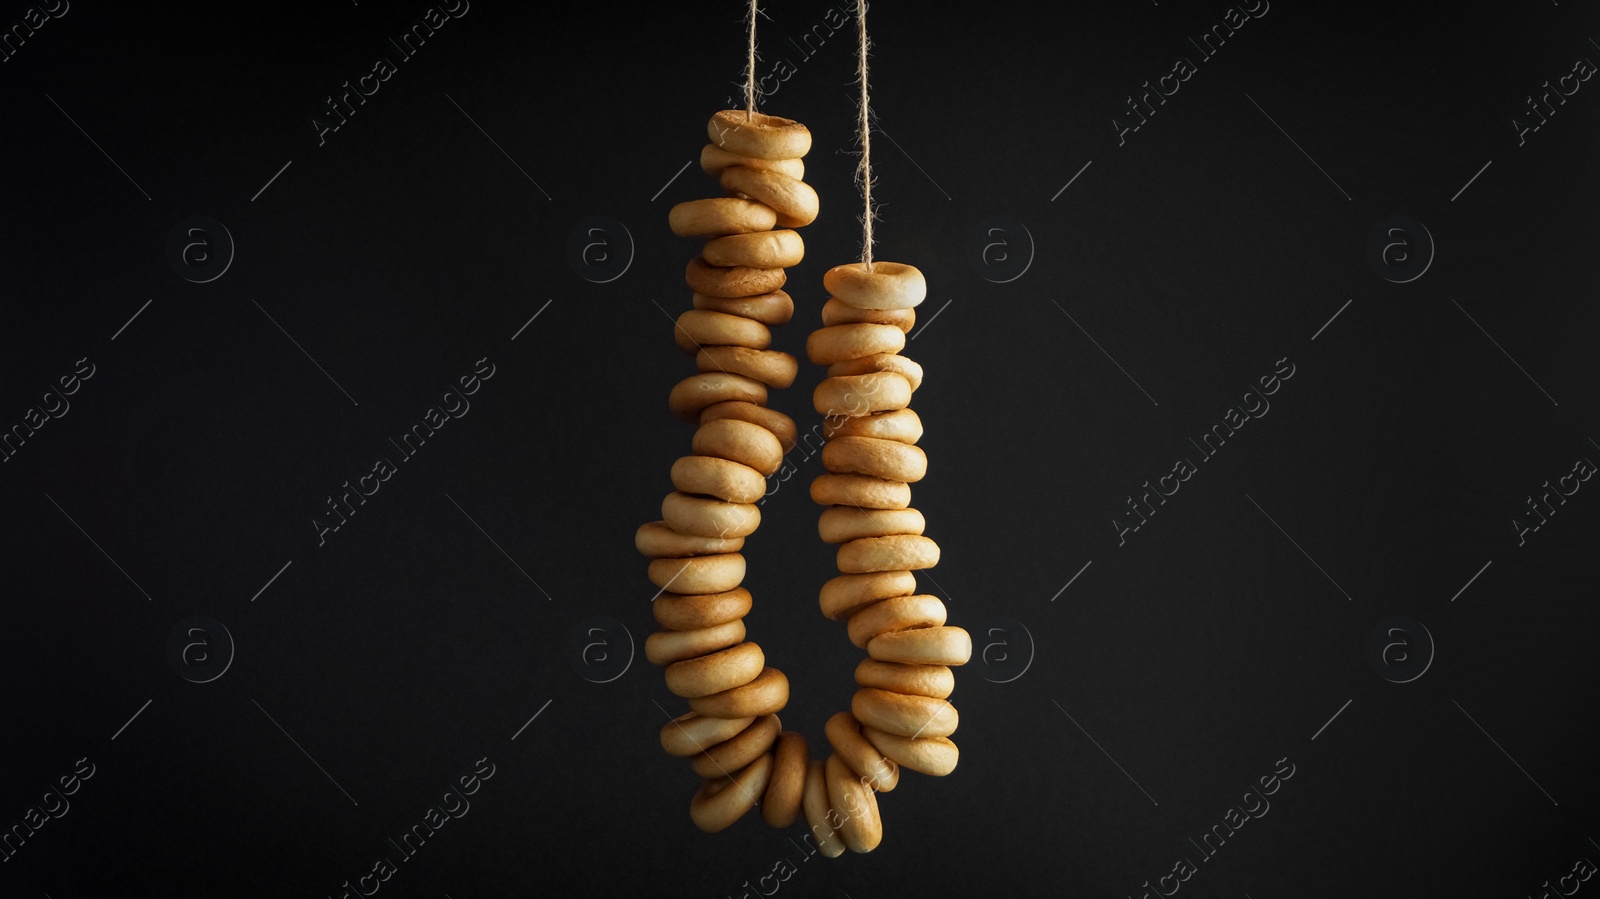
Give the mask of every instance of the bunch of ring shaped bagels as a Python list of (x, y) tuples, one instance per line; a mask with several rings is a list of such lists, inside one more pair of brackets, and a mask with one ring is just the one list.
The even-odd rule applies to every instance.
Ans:
[(794, 420), (766, 405), (768, 388), (787, 388), (798, 373), (794, 356), (770, 349), (771, 326), (785, 324), (794, 314), (784, 269), (802, 261), (804, 245), (796, 230), (817, 218), (818, 194), (801, 180), (812, 136), (798, 121), (727, 109), (712, 116), (700, 167), (719, 179), (725, 196), (678, 203), (668, 217), (674, 234), (707, 239), (685, 271), (695, 307), (677, 318), (674, 338), (700, 369), (671, 388), (669, 408), (682, 419), (699, 423), (689, 454), (672, 465), (673, 492), (662, 503), (662, 519), (639, 527), (635, 541), (660, 592), (652, 610), (662, 630), (646, 639), (646, 657), (665, 668), (667, 686), (693, 709), (664, 726), (659, 741), (670, 755), (687, 757), (703, 783), (690, 802), (691, 820), (705, 832), (721, 831), (759, 802), (766, 823), (787, 828), (803, 813), (818, 848), (829, 857), (876, 848), (883, 834), (875, 794), (896, 788), (901, 767), (942, 777), (957, 765), (952, 667), (970, 659), (972, 641), (963, 629), (947, 625), (943, 602), (916, 591), (915, 571), (936, 565), (940, 548), (924, 535), (924, 516), (910, 506), (910, 485), (926, 473), (921, 421), (907, 405), (922, 380), (921, 366), (899, 355), (927, 289), (922, 274), (912, 266), (889, 262), (839, 265), (826, 273), (823, 324), (806, 341), (810, 361), (829, 367), (813, 398), (823, 421), (825, 469), (811, 485), (823, 541), (836, 545), (839, 574), (822, 587), (819, 604), (826, 618), (846, 622), (850, 640), (869, 655), (858, 664), (852, 710), (831, 716), (824, 731), (833, 752), (825, 763), (810, 759), (804, 736), (782, 729), (777, 714), (788, 702), (788, 680), (747, 637), (743, 617), (751, 607), (741, 547), (761, 521), (757, 502), (797, 438)]

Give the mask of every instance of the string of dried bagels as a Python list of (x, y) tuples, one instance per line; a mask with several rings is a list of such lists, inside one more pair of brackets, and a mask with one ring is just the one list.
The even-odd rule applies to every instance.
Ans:
[(723, 830), (758, 804), (768, 825), (788, 828), (803, 814), (818, 849), (828, 856), (875, 849), (883, 834), (876, 796), (897, 787), (900, 767), (942, 777), (957, 766), (952, 670), (970, 659), (972, 641), (963, 629), (947, 625), (943, 601), (918, 591), (914, 572), (937, 565), (940, 547), (924, 535), (925, 517), (910, 506), (910, 485), (926, 474), (922, 422), (908, 405), (924, 374), (918, 364), (900, 354), (927, 290), (923, 274), (912, 265), (871, 260), (872, 220), (864, 3), (859, 5), (864, 260), (831, 268), (822, 280), (831, 296), (821, 309), (822, 326), (807, 337), (807, 357), (828, 370), (812, 399), (823, 420), (823, 473), (812, 481), (811, 497), (823, 506), (818, 533), (837, 549), (839, 575), (824, 583), (818, 601), (826, 618), (845, 622), (850, 641), (867, 653), (854, 672), (858, 688), (850, 707), (826, 721), (827, 760), (813, 760), (802, 734), (783, 730), (778, 715), (788, 701), (788, 680), (747, 636), (743, 618), (752, 606), (741, 547), (761, 522), (757, 502), (798, 436), (793, 419), (767, 406), (768, 390), (789, 387), (799, 370), (793, 355), (771, 349), (771, 329), (794, 315), (784, 270), (802, 261), (804, 244), (796, 230), (818, 217), (818, 194), (801, 180), (812, 136), (801, 123), (754, 111), (754, 1), (747, 109), (720, 111), (711, 117), (700, 167), (719, 180), (724, 196), (680, 203), (668, 215), (674, 234), (707, 240), (685, 271), (694, 306), (676, 319), (675, 338), (682, 351), (695, 354), (698, 371), (671, 388), (668, 408), (682, 419), (698, 423), (690, 454), (672, 465), (673, 492), (662, 501), (662, 519), (639, 527), (635, 540), (659, 592), (652, 609), (661, 630), (645, 640), (646, 658), (664, 668), (669, 691), (688, 700), (691, 710), (663, 727), (660, 742), (668, 754), (686, 758), (703, 781), (689, 804), (692, 821), (707, 833)]

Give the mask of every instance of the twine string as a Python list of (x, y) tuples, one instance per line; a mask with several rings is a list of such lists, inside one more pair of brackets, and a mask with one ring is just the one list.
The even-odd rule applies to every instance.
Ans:
[(755, 115), (756, 95), (756, 18), (758, 14), (758, 0), (750, 0), (747, 16), (748, 20), (748, 49), (746, 95), (747, 105), (747, 121), (753, 120)]
[(870, 108), (868, 82), (868, 51), (869, 43), (866, 22), (866, 3), (857, 0), (858, 38), (858, 74), (860, 83), (859, 120), (859, 136), (861, 147), (861, 155), (857, 170), (857, 178), (860, 182), (864, 205), (862, 262), (869, 272), (873, 269), (872, 255), (874, 239), (873, 226), (875, 215), (871, 197), (872, 177), (870, 158)]

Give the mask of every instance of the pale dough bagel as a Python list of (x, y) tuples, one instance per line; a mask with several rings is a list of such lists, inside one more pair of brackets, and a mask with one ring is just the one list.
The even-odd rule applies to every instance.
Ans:
[(784, 229), (730, 235), (716, 238), (707, 242), (702, 249), (702, 257), (712, 266), (745, 266), (762, 269), (791, 267), (800, 263), (804, 257), (804, 243), (797, 231)]
[[(753, 503), (765, 495), (765, 480), (763, 474), (743, 464), (706, 454), (682, 457), (675, 461), (671, 470), (671, 481), (678, 492), (711, 496), (725, 501), (737, 503)], [(691, 593), (722, 592), (690, 588), (680, 584), (680, 592)]]
[(773, 209), (777, 214), (776, 223), (779, 228), (796, 228), (810, 224), (817, 218), (820, 207), (817, 192), (804, 182), (780, 173), (735, 166), (724, 170), (720, 176), (721, 187), (726, 191), (746, 196)]
[(733, 737), (690, 758), (691, 769), (699, 776), (707, 779), (729, 775), (748, 765), (771, 748), (781, 729), (780, 721), (776, 715), (769, 714), (755, 719), (753, 723)]
[[(665, 677), (668, 688), (674, 695), (691, 699), (691, 708), (696, 697), (715, 695), (753, 682), (761, 673), (766, 660), (758, 644), (746, 641), (730, 648), (706, 655), (670, 664), (666, 668)], [(758, 713), (739, 715), (718, 715), (694, 708), (696, 712), (706, 717), (727, 718), (756, 717)]]
[(705, 347), (722, 345), (764, 349), (770, 346), (772, 335), (770, 329), (762, 323), (736, 315), (708, 310), (691, 309), (681, 313), (675, 321), (674, 340), (682, 351), (692, 354)]
[(853, 506), (837, 505), (824, 510), (819, 519), (818, 528), (822, 541), (833, 545), (861, 538), (906, 534), (921, 535), (925, 527), (925, 517), (916, 509), (892, 510), (865, 509)]
[(673, 559), (656, 559), (649, 563), (648, 576), (658, 588), (674, 587), (682, 592), (692, 594), (721, 593), (739, 586), (745, 576), (746, 562), (741, 553), (724, 554)]
[(706, 832), (717, 832), (731, 825), (754, 805), (766, 786), (771, 774), (772, 760), (771, 755), (763, 755), (740, 771), (732, 779), (724, 777), (704, 782), (691, 799), (690, 810), (691, 818), (697, 827)]
[(861, 474), (893, 481), (917, 482), (926, 475), (927, 463), (926, 453), (919, 447), (897, 441), (870, 437), (840, 436), (828, 441), (822, 452), (822, 462), (829, 472), (840, 474)]
[(767, 387), (758, 381), (741, 375), (722, 372), (706, 372), (686, 377), (673, 387), (668, 396), (668, 408), (679, 418), (686, 421), (694, 421), (707, 406), (729, 401), (737, 401), (764, 405), (767, 400)]
[(899, 778), (897, 765), (885, 757), (863, 737), (860, 731), (860, 725), (850, 713), (841, 711), (830, 717), (825, 726), (825, 736), (837, 756), (872, 789), (878, 792), (889, 792), (897, 785)]
[(826, 422), (824, 426), (826, 438), (854, 436), (891, 440), (908, 444), (916, 444), (923, 435), (923, 427), (919, 416), (910, 407), (867, 416)]
[(755, 504), (733, 503), (675, 492), (665, 496), (662, 505), (663, 521), (678, 532), (710, 537), (723, 536), (746, 536), (756, 530), (760, 522), (759, 508)]
[(913, 594), (916, 590), (915, 576), (909, 571), (896, 571), (839, 575), (826, 582), (820, 590), (819, 604), (824, 615), (830, 620), (844, 621), (861, 608), (887, 598)]
[(825, 378), (814, 390), (813, 401), (816, 411), (828, 417), (857, 417), (879, 412), (905, 408), (910, 402), (912, 392), (910, 382), (903, 376), (894, 372), (875, 372), (858, 375)]
[(822, 321), (825, 326), (863, 322), (892, 325), (908, 333), (915, 324), (916, 314), (914, 309), (861, 309), (844, 303), (836, 298), (829, 298), (824, 304), (821, 311)]
[(782, 389), (791, 385), (798, 372), (798, 363), (794, 356), (782, 351), (753, 349), (742, 346), (705, 346), (696, 353), (697, 368), (702, 372), (721, 371), (745, 376), (771, 387)]
[(959, 757), (958, 747), (946, 737), (930, 737), (910, 738), (890, 733), (871, 727), (863, 727), (862, 731), (865, 738), (887, 757), (908, 769), (935, 776), (946, 776), (956, 768)]
[[(847, 305), (865, 309), (907, 309), (919, 305), (926, 298), (926, 283), (921, 271), (912, 265), (876, 260), (869, 271), (864, 263), (850, 263), (833, 267), (823, 275), (824, 286), (834, 298)], [(766, 201), (751, 194), (753, 200)], [(780, 208), (780, 224), (783, 218)]]
[(851, 709), (856, 719), (866, 726), (908, 737), (931, 736), (948, 736), (958, 728), (959, 717), (954, 707), (946, 700), (932, 697), (903, 695), (875, 688), (860, 688), (853, 696)]
[(742, 731), (753, 722), (755, 718), (731, 719), (709, 718), (690, 712), (673, 719), (662, 728), (660, 739), (663, 749), (670, 755), (680, 757), (692, 756), (728, 739)]
[(833, 858), (843, 854), (846, 848), (843, 839), (834, 829), (831, 822), (838, 819), (838, 815), (832, 811), (827, 789), (824, 765), (821, 761), (811, 760), (808, 765), (802, 800), (803, 811), (817, 849), (826, 857)]
[[(815, 330), (807, 337), (807, 356), (813, 364), (825, 365), (881, 354), (896, 354), (905, 347), (906, 334), (890, 324), (855, 323), (829, 326)], [(848, 374), (858, 374), (863, 372), (848, 372)]]
[(873, 639), (880, 635), (905, 630), (943, 626), (947, 618), (945, 604), (936, 597), (926, 593), (884, 599), (860, 609), (849, 618), (847, 626), (849, 639), (858, 648), (865, 649)]
[(692, 438), (692, 448), (696, 454), (715, 457), (740, 464), (764, 476), (771, 475), (779, 469), (784, 455), (782, 446), (776, 435), (761, 425), (738, 419), (715, 419), (701, 424)]
[(683, 631), (696, 630), (744, 618), (752, 606), (752, 597), (747, 589), (740, 587), (728, 591), (712, 594), (684, 594), (664, 592), (652, 602), (652, 612), (657, 623), (665, 629)]
[(730, 197), (691, 200), (677, 204), (669, 211), (669, 226), (675, 235), (683, 237), (716, 237), (735, 234), (768, 231), (776, 225), (777, 213), (770, 207), (756, 201)]
[(647, 660), (653, 664), (662, 666), (712, 653), (743, 642), (747, 633), (742, 619), (727, 622), (695, 630), (675, 631), (663, 631), (650, 635), (645, 642), (645, 653)]
[(762, 159), (793, 159), (803, 157), (811, 148), (811, 135), (806, 126), (794, 120), (758, 113), (750, 114), (748, 110), (729, 109), (715, 112), (708, 122), (707, 133), (713, 145), (730, 153)]
[(663, 520), (642, 524), (636, 532), (635, 545), (641, 554), (650, 558), (676, 558), (689, 556), (717, 554), (740, 551), (745, 538), (727, 538), (705, 537), (681, 534), (666, 526)]
[(870, 656), (880, 661), (951, 666), (965, 665), (971, 657), (971, 636), (961, 627), (943, 626), (885, 633), (873, 638), (866, 647)]
[(856, 853), (870, 852), (882, 841), (882, 826), (875, 792), (862, 783), (855, 773), (836, 755), (831, 755), (824, 766), (830, 804), (843, 818), (838, 831), (847, 848)]
[(803, 160), (799, 158), (765, 159), (732, 153), (713, 144), (707, 144), (701, 151), (700, 166), (705, 173), (714, 176), (720, 174), (722, 170), (732, 166), (744, 166), (749, 168), (780, 172), (798, 180), (803, 179), (805, 168)]
[(755, 268), (744, 266), (722, 267), (713, 266), (697, 255), (686, 266), (685, 281), (693, 291), (709, 296), (729, 298), (756, 296), (773, 292), (783, 287), (787, 277), (784, 268)]
[(794, 307), (792, 299), (784, 290), (776, 290), (770, 293), (743, 297), (712, 297), (697, 293), (692, 295), (693, 308), (732, 314), (754, 320), (770, 326), (787, 324), (792, 318)]
[(850, 376), (875, 371), (893, 371), (906, 377), (914, 391), (922, 385), (924, 372), (920, 365), (907, 357), (893, 353), (881, 353), (837, 362), (829, 365), (827, 372), (827, 377)]
[(794, 448), (797, 435), (796, 425), (790, 417), (778, 410), (750, 401), (726, 401), (707, 406), (700, 414), (701, 425), (713, 420), (734, 419), (749, 422), (765, 428), (777, 437), (785, 453)]
[(801, 733), (790, 731), (784, 731), (779, 734), (774, 752), (774, 768), (762, 800), (762, 817), (770, 826), (781, 829), (789, 827), (795, 822), (800, 811), (809, 760), (807, 742)]
[(849, 505), (872, 509), (903, 509), (909, 506), (911, 494), (909, 483), (856, 474), (824, 474), (816, 477), (811, 484), (810, 493), (814, 502), (823, 505)]
[(751, 682), (712, 694), (690, 699), (690, 708), (701, 714), (716, 717), (749, 717), (775, 713), (782, 710), (788, 700), (789, 688), (787, 678), (776, 668), (766, 667)]
[(940, 556), (939, 547), (934, 541), (924, 536), (898, 535), (894, 536), (861, 538), (841, 545), (836, 553), (838, 569), (843, 573), (857, 573), (908, 570), (913, 571), (936, 567)]
[(855, 673), (855, 679), (858, 686), (882, 689), (890, 692), (947, 699), (954, 689), (954, 674), (948, 666), (885, 662), (868, 657), (859, 663)]

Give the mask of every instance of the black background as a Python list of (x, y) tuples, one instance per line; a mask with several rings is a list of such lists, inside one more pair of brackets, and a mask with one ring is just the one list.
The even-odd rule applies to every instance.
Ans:
[[(1583, 858), (1598, 860), (1593, 482), (1517, 543), (1530, 493), (1596, 458), (1594, 213), (1600, 82), (1588, 81), (1519, 146), (1512, 120), (1541, 85), (1600, 55), (1593, 2), (1431, 8), (1271, 3), (1204, 62), (1187, 42), (1224, 18), (1223, 4), (880, 3), (871, 8), (879, 257), (918, 265), (931, 286), (907, 351), (929, 374), (917, 396), (931, 472), (915, 493), (944, 561), (920, 581), (974, 637), (974, 661), (958, 672), (960, 768), (942, 780), (910, 773), (881, 801), (886, 838), (871, 855), (808, 859), (753, 814), (721, 834), (698, 833), (686, 812), (697, 778), (657, 746), (659, 727), (684, 708), (642, 656), (652, 590), (630, 536), (657, 508), (692, 431), (665, 410), (667, 389), (694, 368), (671, 342), (693, 243), (670, 235), (666, 210), (717, 188), (695, 165), (709, 114), (737, 102), (745, 38), (740, 5), (543, 7), (472, 0), (320, 146), (310, 118), (428, 8), (424, 3), (135, 7), (74, 2), (0, 64), (4, 113), (3, 426), (12, 428), (83, 358), (95, 372), (0, 469), (5, 539), (0, 824), (11, 828), (81, 758), (96, 772), (0, 869), (4, 896), (339, 896), (481, 758), (496, 766), (470, 804), (380, 887), (384, 896), (737, 895), (789, 858), (783, 895), (1139, 895), (1186, 857), (1199, 869), (1180, 889), (1201, 896), (1535, 896)], [(815, 137), (806, 172), (824, 207), (788, 280), (798, 313), (774, 344), (800, 356), (822, 300), (821, 273), (859, 255), (851, 31), (798, 47), (845, 2), (773, 3), (760, 27), (768, 112), (803, 120)], [(797, 457), (749, 544), (750, 632), (794, 687), (782, 720), (819, 751), (825, 718), (848, 705), (858, 651), (816, 610), (816, 589), (835, 571), (805, 488), (821, 461)], [(165, 249), (176, 224), (195, 214), (223, 223), (237, 247), (225, 275), (194, 284)], [(1422, 223), (1437, 246), (1424, 276), (1395, 284), (1367, 256), (1373, 227), (1397, 214)], [(1398, 685), (1366, 653), (1378, 622), (1400, 614), (1426, 626), (1436, 650), (1423, 677)], [(165, 649), (179, 621), (199, 614), (223, 625), (237, 646), (225, 674), (201, 685)], [(620, 222), (635, 250), (615, 281), (568, 262), (569, 237), (589, 215)], [(1270, 806), (1206, 861), (1191, 845), (1282, 758), (1295, 767)], [(391, 445), (483, 358), (494, 368), (464, 412), (403, 463)], [(1032, 263), (1009, 283), (969, 248), (980, 223), (997, 215), (1031, 234)], [(1283, 359), (1295, 372), (1209, 461), (1190, 446)], [(1127, 96), (1182, 56), (1199, 70), (1119, 147)], [(399, 470), (320, 546), (325, 498), (387, 456)], [(1136, 524), (1125, 499), (1187, 456), (1200, 469), (1121, 546), (1111, 519)], [(818, 366), (772, 400), (808, 429)], [(0, 25), (21, 22), (29, 6), (6, 3)]]

